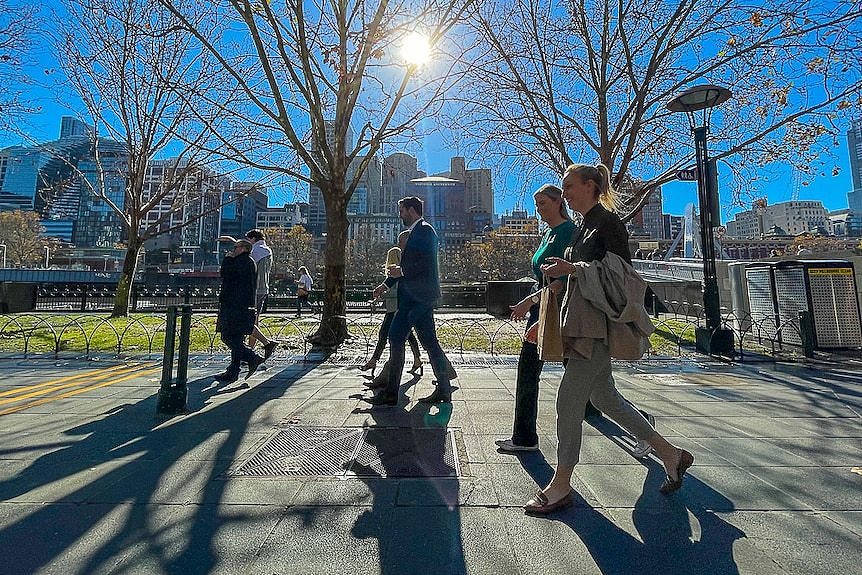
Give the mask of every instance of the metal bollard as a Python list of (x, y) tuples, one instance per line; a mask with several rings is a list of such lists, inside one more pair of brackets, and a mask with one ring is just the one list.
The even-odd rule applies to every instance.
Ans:
[(813, 357), (814, 355), (815, 342), (812, 318), (810, 312), (806, 310), (800, 310), (799, 312), (800, 338), (801, 338), (803, 355), (806, 357)]
[[(168, 305), (163, 360), (163, 367), (157, 404), (157, 414), (174, 415), (187, 413), (187, 375), (192, 305)], [(177, 378), (173, 378), (174, 351), (176, 342), (176, 323), (178, 312), (181, 316), (181, 321), (177, 373)]]

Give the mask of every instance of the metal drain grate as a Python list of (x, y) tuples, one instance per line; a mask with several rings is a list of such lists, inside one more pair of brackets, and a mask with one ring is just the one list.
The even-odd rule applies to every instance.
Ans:
[(455, 431), (442, 428), (397, 428), (393, 427), (343, 428), (292, 426), (277, 432), (247, 460), (238, 467), (227, 472), (228, 477), (326, 476), (331, 477), (454, 477), (461, 475)]
[(317, 427), (290, 427), (275, 434), (244, 463), (234, 470), (228, 472), (228, 476), (293, 476), (297, 475), (332, 476), (344, 474), (364, 434), (362, 429), (327, 428)]
[(369, 476), (392, 477), (455, 477), (459, 475), (454, 431), (443, 428), (369, 428), (366, 434), (350, 469), (351, 474), (362, 477)]

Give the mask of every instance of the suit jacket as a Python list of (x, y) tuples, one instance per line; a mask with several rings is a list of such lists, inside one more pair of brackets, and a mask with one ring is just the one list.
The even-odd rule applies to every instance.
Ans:
[(255, 295), (257, 283), (257, 275), (255, 263), (247, 252), (234, 257), (230, 256), (224, 258), (220, 270), (222, 281), (221, 290), (219, 296), (219, 308), (217, 322), (217, 331), (247, 334), (252, 334), (255, 316)]
[(438, 259), (439, 243), (437, 234), (433, 226), (421, 218), (414, 227), (409, 236), (401, 256), (402, 278), (387, 278), (386, 285), (391, 288), (397, 283), (398, 287), (398, 297), (400, 301), (410, 300), (435, 306), (438, 304), (441, 296)]

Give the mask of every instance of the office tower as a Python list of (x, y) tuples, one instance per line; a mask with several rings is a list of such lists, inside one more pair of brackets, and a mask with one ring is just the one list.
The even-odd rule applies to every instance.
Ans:
[(268, 198), (266, 188), (256, 182), (231, 182), (229, 189), (223, 192), (220, 227), (218, 235), (228, 235), (234, 237), (242, 237), (249, 230), (257, 227), (258, 213), (267, 210)]
[(862, 117), (851, 119), (851, 125), (847, 135), (848, 147), (850, 162), (853, 191), (862, 190)]

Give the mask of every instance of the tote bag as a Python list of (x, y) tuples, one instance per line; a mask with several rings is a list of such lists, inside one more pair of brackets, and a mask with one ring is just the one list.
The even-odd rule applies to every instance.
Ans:
[(547, 285), (542, 290), (540, 298), (539, 321), (537, 341), (539, 358), (543, 361), (558, 362), (563, 362), (563, 343), (560, 322), (560, 311), (556, 295)]

